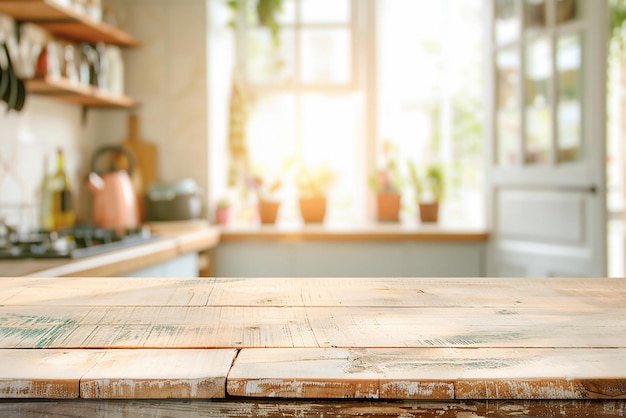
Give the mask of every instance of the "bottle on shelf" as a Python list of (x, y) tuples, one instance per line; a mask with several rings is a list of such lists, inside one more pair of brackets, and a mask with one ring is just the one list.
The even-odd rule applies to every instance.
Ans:
[(43, 173), (41, 184), (39, 223), (39, 230), (52, 230), (52, 193), (51, 182), (52, 178), (49, 174), (49, 160), (47, 155), (44, 156)]
[(52, 230), (57, 230), (74, 226), (75, 220), (75, 214), (73, 209), (71, 187), (69, 179), (64, 166), (64, 157), (62, 149), (57, 149), (57, 170), (50, 180), (50, 185), (52, 192), (52, 223), (51, 221)]

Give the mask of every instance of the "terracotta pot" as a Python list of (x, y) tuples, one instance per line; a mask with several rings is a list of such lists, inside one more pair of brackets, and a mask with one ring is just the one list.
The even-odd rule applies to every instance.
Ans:
[(438, 221), (438, 215), (439, 205), (437, 201), (432, 203), (419, 203), (420, 220), (424, 223), (433, 223)]
[(228, 224), (229, 219), (229, 215), (230, 209), (227, 207), (219, 207), (216, 209), (215, 218), (215, 223), (219, 225), (224, 225)]
[(377, 196), (377, 218), (379, 222), (399, 222), (399, 215), (401, 200), (401, 195), (398, 193), (378, 193)]
[(262, 224), (275, 224), (277, 216), (279, 207), (281, 202), (269, 201), (259, 199), (258, 206), (259, 216)]
[(326, 197), (312, 197), (310, 198), (299, 198), (299, 205), (302, 218), (305, 223), (320, 223), (324, 221), (326, 210)]

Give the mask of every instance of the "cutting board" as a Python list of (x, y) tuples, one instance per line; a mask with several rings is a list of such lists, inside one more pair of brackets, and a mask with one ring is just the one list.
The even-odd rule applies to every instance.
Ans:
[(143, 139), (140, 134), (139, 117), (135, 114), (130, 114), (128, 121), (128, 128), (127, 137), (119, 144), (131, 150), (136, 159), (137, 165), (136, 169), (140, 172), (141, 177), (144, 188), (157, 180), (157, 147), (153, 144)]
[(134, 114), (130, 114), (128, 120), (127, 137), (119, 144), (131, 151), (136, 161), (135, 171), (131, 176), (138, 198), (141, 221), (145, 220), (145, 209), (143, 203), (144, 192), (149, 185), (157, 180), (157, 167), (158, 155), (157, 146), (143, 139), (140, 134), (139, 119), (138, 115)]

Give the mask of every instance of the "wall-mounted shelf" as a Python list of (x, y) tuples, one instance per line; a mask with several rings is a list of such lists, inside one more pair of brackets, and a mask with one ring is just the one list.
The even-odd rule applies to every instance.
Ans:
[(97, 21), (88, 16), (73, 9), (59, 4), (52, 0), (0, 0), (0, 12), (20, 21), (28, 21), (37, 24), (57, 36), (73, 41), (102, 42), (123, 46), (134, 47), (138, 46), (139, 42), (126, 32), (104, 22)]
[(33, 94), (51, 96), (68, 102), (90, 107), (107, 107), (130, 108), (137, 106), (138, 104), (135, 100), (128, 96), (113, 94), (93, 86), (84, 85), (73, 83), (66, 78), (44, 77), (25, 80), (28, 93)]
[[(101, 42), (126, 47), (137, 47), (140, 43), (126, 32), (109, 24), (95, 20), (85, 14), (51, 0), (0, 0), (0, 13), (9, 16), (19, 22), (29, 22), (34, 23), (56, 36), (73, 42)], [(83, 121), (86, 116), (86, 108), (91, 107), (128, 108), (136, 107), (138, 103), (131, 97), (123, 95), (116, 95), (96, 87), (74, 83), (64, 78), (46, 76), (25, 80), (27, 92), (31, 94), (48, 96), (71, 103), (83, 105)]]

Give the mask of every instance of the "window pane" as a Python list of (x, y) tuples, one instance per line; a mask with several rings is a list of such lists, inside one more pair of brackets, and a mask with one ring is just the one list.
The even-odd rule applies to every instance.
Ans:
[[(379, 46), (377, 51), (378, 117), (378, 139), (382, 141), (389, 140), (398, 146), (403, 154), (419, 163), (435, 160), (437, 151), (434, 143), (438, 142), (443, 86), (442, 55), (444, 39), (439, 29), (443, 26), (443, 2), (404, 0), (384, 1), (377, 10), (379, 22), (377, 33)], [(454, 89), (459, 88), (453, 84), (463, 80), (451, 77), (445, 81), (446, 88)], [(467, 52), (471, 52), (469, 48), (460, 49), (446, 56), (460, 58)], [(406, 45), (407, 39), (411, 40), (410, 54), (403, 48), (391, 48), (386, 45)], [(456, 68), (462, 68), (464, 63), (456, 62)], [(450, 74), (455, 66), (451, 65), (446, 74)]]
[(306, 24), (313, 23), (349, 23), (351, 19), (351, 13), (350, 0), (301, 0), (301, 21)]
[(525, 120), (526, 136), (525, 140), (526, 154), (526, 163), (548, 163), (551, 153), (551, 125), (552, 117), (550, 103), (549, 85), (552, 74), (550, 45), (547, 39), (531, 42), (526, 49), (525, 102)]
[(264, 28), (259, 28), (255, 29), (250, 29), (248, 38), (247, 49), (248, 55), (247, 68), (250, 83), (284, 83), (293, 81), (295, 77), (294, 52), (294, 31), (290, 29), (282, 29), (280, 35), (280, 45), (278, 51), (274, 46), (270, 32)]
[(518, 164), (521, 162), (520, 149), (520, 118), (518, 94), (519, 90), (519, 59), (516, 49), (510, 49), (499, 52), (497, 58), (497, 100), (496, 104), (497, 112), (497, 164), (506, 165)]
[(294, 25), (296, 18), (296, 0), (283, 0), (282, 7), (281, 11), (276, 17), (278, 23), (282, 25)]
[(579, 9), (577, 0), (557, 0), (557, 12), (556, 14), (557, 24), (564, 23), (576, 19), (578, 15), (578, 9)]
[(351, 60), (352, 56), (351, 47), (351, 37), (349, 29), (301, 29), (301, 47), (300, 54), (301, 62), (302, 82), (310, 84), (322, 83), (343, 84), (349, 83), (351, 78)]
[(557, 58), (558, 108), (557, 124), (558, 128), (558, 161), (574, 161), (580, 157), (580, 151), (582, 140), (582, 103), (582, 79), (581, 74), (582, 58), (581, 35), (560, 37), (557, 46)]
[(294, 139), (296, 134), (296, 101), (294, 93), (286, 94), (273, 94), (257, 96), (249, 111), (248, 140), (249, 153), (253, 166), (260, 166), (267, 169), (279, 167), (289, 158), (294, 156), (296, 152)]
[(546, 0), (525, 0), (524, 5), (525, 27), (531, 29), (542, 29), (546, 27), (547, 20), (546, 15)]
[(506, 43), (515, 40), (519, 38), (519, 32), (520, 24), (518, 15), (515, 6), (516, 0), (496, 0), (496, 20), (495, 24), (496, 42), (500, 44)]
[(358, 203), (357, 198), (360, 191), (358, 185), (363, 183), (362, 161), (365, 157), (364, 151), (359, 140), (362, 136), (364, 123), (363, 110), (363, 98), (361, 94), (356, 93), (343, 95), (329, 94), (305, 94), (302, 99), (302, 123), (301, 127), (302, 147), (300, 155), (304, 163), (314, 166), (321, 164), (326, 164), (336, 173), (336, 181), (332, 189), (332, 201), (334, 212), (330, 217), (334, 220), (350, 220), (350, 216), (361, 215), (365, 212), (363, 202)]

